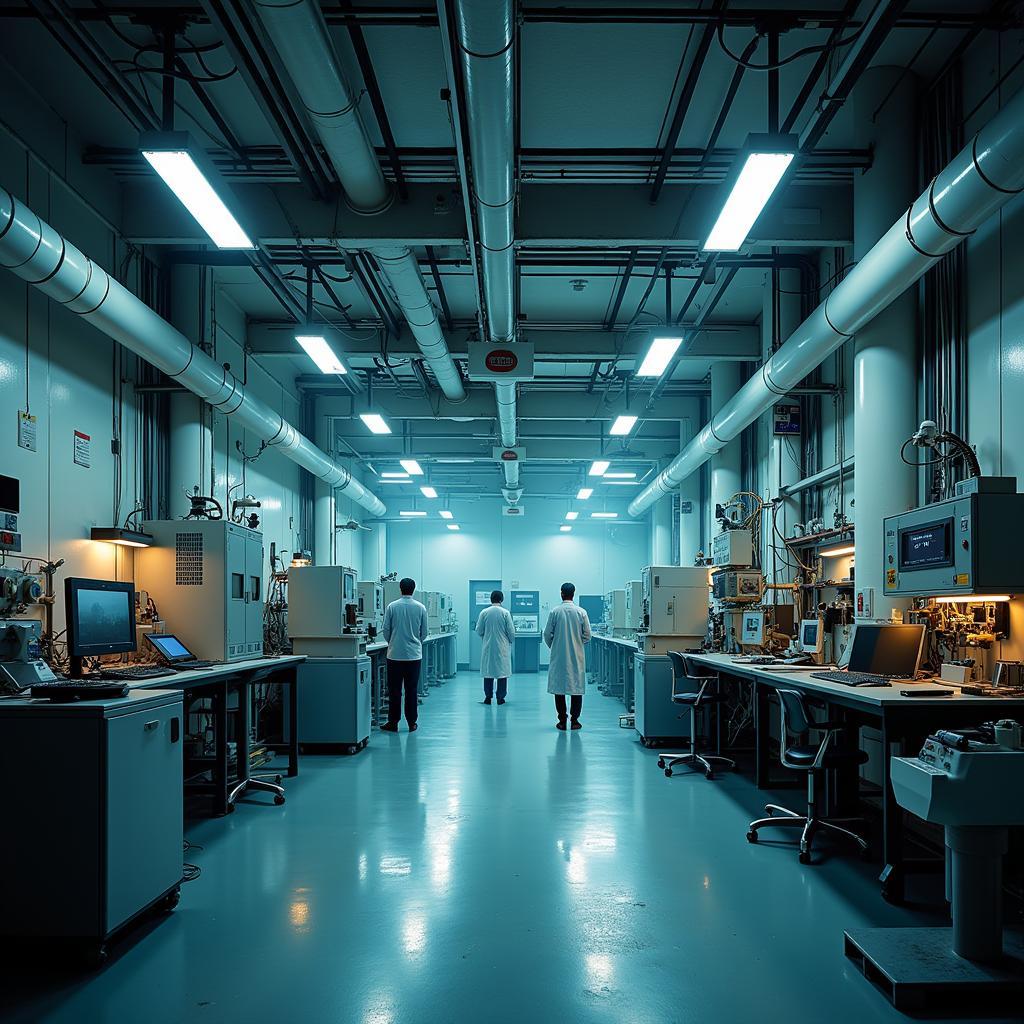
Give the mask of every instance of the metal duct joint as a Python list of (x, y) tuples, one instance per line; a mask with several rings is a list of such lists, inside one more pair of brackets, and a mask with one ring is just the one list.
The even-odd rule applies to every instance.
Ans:
[(797, 329), (665, 469), (629, 506), (628, 512), (636, 517), (678, 486), (714, 454), (771, 407), (780, 395), (785, 395), (828, 356), (889, 305), (997, 210), (1024, 189), (1024, 91), (1018, 93), (960, 152), (812, 314)]
[(267, 404), (247, 393), (244, 385), (233, 374), (190, 343), (187, 338), (4, 189), (0, 188), (0, 264), (97, 328), (183, 385), (226, 416), (234, 416), (244, 427), (316, 477), (343, 492), (375, 516), (385, 515), (386, 505), (351, 476), (349, 470), (333, 460)]
[[(345, 80), (319, 4), (306, 0), (255, 0), (255, 7), (298, 92), (352, 206), (358, 213), (377, 214), (389, 206), (393, 197), (358, 112), (358, 100)], [(459, 372), (452, 359), (413, 253), (407, 247), (393, 246), (373, 250), (418, 345), (447, 399), (461, 402), (466, 396)]]

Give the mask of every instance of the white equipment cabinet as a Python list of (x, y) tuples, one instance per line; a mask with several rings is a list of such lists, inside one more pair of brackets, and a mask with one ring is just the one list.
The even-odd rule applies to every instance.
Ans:
[(198, 658), (219, 661), (242, 660), (263, 654), (263, 534), (229, 521), (189, 520), (144, 521), (143, 530), (155, 538), (156, 545), (136, 552), (135, 579), (137, 589), (147, 591), (156, 603), (160, 617)]
[(626, 593), (624, 589), (616, 589), (604, 594), (604, 623), (607, 629), (611, 631), (613, 635), (618, 635), (626, 629)]
[(706, 634), (709, 603), (708, 570), (700, 567), (650, 566), (642, 569), (641, 576), (644, 611), (642, 629), (651, 635), (658, 636), (702, 638)]
[(365, 623), (373, 623), (379, 631), (383, 623), (384, 609), (384, 587), (379, 581), (360, 581), (357, 586), (358, 600), (358, 616)]
[(104, 960), (108, 938), (153, 907), (171, 910), (177, 903), (182, 876), (183, 824), (182, 697), (180, 691), (134, 690), (128, 697), (67, 703), (20, 699), (0, 702), (0, 768), (14, 783), (6, 788), (3, 811), (6, 841), (0, 845), (0, 936), (17, 939), (62, 940), (81, 944), (96, 961)]
[[(356, 571), (344, 566), (309, 566), (289, 569), (289, 603), (288, 630), (295, 653), (313, 656), (335, 656), (349, 654), (349, 642), (357, 633), (346, 621), (346, 605), (357, 605)], [(358, 633), (364, 643), (365, 636)]]
[(641, 580), (627, 582), (625, 589), (625, 624), (628, 631), (635, 631), (643, 628), (643, 586)]

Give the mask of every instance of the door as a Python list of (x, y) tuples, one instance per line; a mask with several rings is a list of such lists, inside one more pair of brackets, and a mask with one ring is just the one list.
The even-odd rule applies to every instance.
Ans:
[(244, 658), (246, 650), (246, 629), (248, 600), (245, 540), (240, 530), (228, 524), (225, 528), (226, 532), (226, 562), (225, 567), (227, 575), (227, 631), (225, 655), (228, 660)]
[(502, 584), (500, 580), (469, 580), (469, 619), (468, 626), (470, 638), (469, 650), (470, 654), (470, 669), (479, 673), (481, 661), (481, 639), (476, 633), (476, 624), (481, 611), (489, 607), (491, 603), (490, 596), (493, 591), (502, 589)]
[(257, 657), (263, 654), (263, 595), (262, 591), (263, 551), (262, 533), (247, 533), (245, 540), (246, 591), (247, 595), (245, 637), (246, 653)]

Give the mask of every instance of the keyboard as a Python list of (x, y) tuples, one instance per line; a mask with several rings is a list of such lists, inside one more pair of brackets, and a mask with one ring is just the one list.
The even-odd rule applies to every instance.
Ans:
[(824, 671), (811, 673), (811, 678), (814, 678), (850, 686), (870, 686), (887, 687), (891, 685), (890, 679), (908, 679), (912, 677), (899, 675), (887, 676), (861, 672), (845, 671)]
[(173, 667), (174, 671), (179, 672), (209, 668), (223, 663), (209, 660), (198, 660), (174, 663)]
[(45, 698), (55, 702), (107, 699), (128, 696), (129, 687), (123, 683), (98, 680), (68, 680), (34, 684), (30, 689), (30, 693), (33, 698)]
[(172, 676), (176, 674), (173, 670), (166, 667), (145, 665), (146, 666), (128, 666), (121, 668), (114, 667), (108, 668), (104, 667), (100, 674), (100, 678), (106, 680), (126, 680), (133, 681)]

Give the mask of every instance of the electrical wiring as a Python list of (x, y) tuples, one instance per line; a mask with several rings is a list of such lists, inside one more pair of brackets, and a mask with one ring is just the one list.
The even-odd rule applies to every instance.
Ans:
[(731, 60), (749, 70), (760, 71), (771, 71), (780, 69), (807, 55), (831, 51), (833, 49), (847, 45), (859, 38), (863, 31), (863, 26), (851, 35), (843, 39), (834, 40), (823, 44), (802, 48), (774, 63), (757, 64), (745, 59), (739, 54), (734, 53), (726, 44), (724, 40), (724, 22), (719, 22), (717, 30), (717, 38), (720, 48)]
[(238, 73), (237, 66), (227, 73), (202, 76), (196, 75), (190, 71), (185, 72), (142, 64), (139, 59), (143, 50), (134, 55), (132, 59), (119, 59), (114, 61), (114, 65), (132, 67), (136, 73), (144, 73), (158, 75), (162, 77), (171, 77), (189, 82), (207, 83), (223, 81), (231, 78)]

